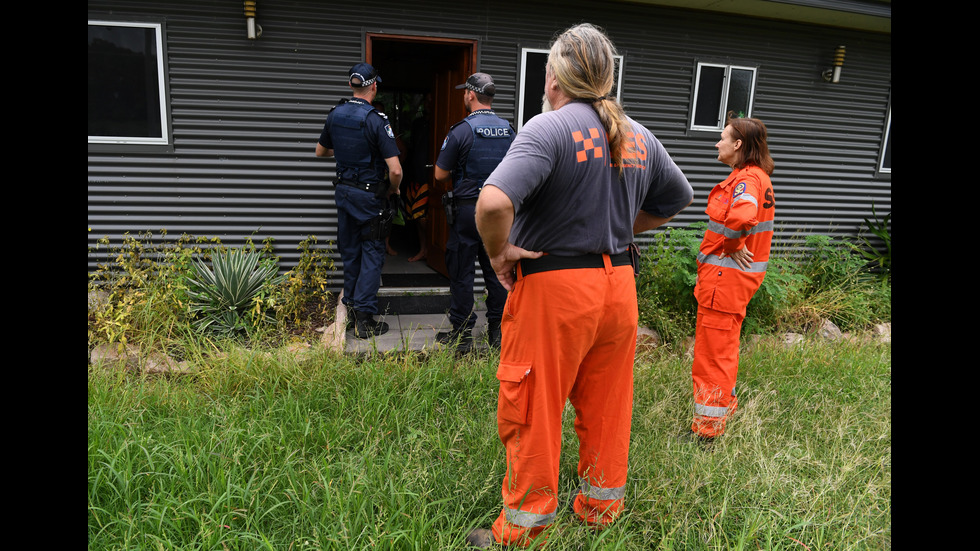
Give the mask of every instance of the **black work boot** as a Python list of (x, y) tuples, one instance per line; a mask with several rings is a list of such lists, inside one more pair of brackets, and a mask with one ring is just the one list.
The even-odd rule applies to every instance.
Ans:
[(464, 353), (472, 349), (473, 343), (472, 328), (461, 327), (453, 326), (452, 330), (447, 332), (439, 332), (436, 336), (436, 341), (447, 346), (451, 346), (459, 353)]
[(500, 320), (488, 321), (487, 334), (488, 343), (491, 348), (499, 349), (501, 346), (501, 333)]
[(492, 534), (492, 530), (480, 528), (477, 528), (470, 531), (465, 540), (468, 546), (478, 548), (489, 548), (492, 546), (496, 546), (497, 543)]
[(355, 325), (355, 311), (352, 306), (348, 305), (344, 305), (346, 311), (347, 317), (345, 330), (353, 329)]
[(355, 320), (354, 325), (354, 336), (358, 338), (365, 339), (373, 336), (382, 335), (388, 331), (389, 327), (387, 323), (382, 321), (375, 321), (372, 314), (365, 312), (354, 310), (354, 316)]

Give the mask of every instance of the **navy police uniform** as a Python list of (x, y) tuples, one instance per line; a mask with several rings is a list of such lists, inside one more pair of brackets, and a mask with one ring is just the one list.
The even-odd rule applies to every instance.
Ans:
[(344, 284), (343, 303), (355, 311), (373, 315), (378, 313), (378, 292), (385, 255), (384, 236), (378, 238), (371, 234), (372, 221), (381, 215), (387, 204), (386, 158), (397, 157), (399, 153), (396, 141), (386, 116), (378, 111), (364, 99), (355, 97), (343, 100), (330, 111), (319, 139), (320, 145), (333, 150), (336, 161), (337, 183), (335, 194), (338, 211), (338, 245), (343, 265)]
[(450, 277), (451, 305), (448, 314), (454, 332), (469, 332), (475, 324), (476, 315), (473, 309), (475, 268), (474, 261), (478, 260), (482, 269), (487, 293), (486, 299), (488, 327), (498, 333), (507, 292), (498, 280), (485, 250), (475, 222), (475, 205), (484, 182), (502, 159), (516, 136), (516, 132), (509, 122), (499, 117), (490, 108), (475, 111), (451, 128), (442, 146), (435, 165), (452, 173), (453, 193), (456, 209), (455, 221), (450, 225), (446, 249), (446, 266)]

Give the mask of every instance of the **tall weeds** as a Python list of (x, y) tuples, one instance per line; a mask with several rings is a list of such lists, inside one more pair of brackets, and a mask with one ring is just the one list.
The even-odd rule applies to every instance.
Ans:
[[(764, 281), (748, 305), (742, 333), (771, 333), (783, 331), (807, 331), (823, 319), (829, 319), (845, 331), (861, 329), (891, 318), (891, 286), (872, 277), (868, 260), (856, 251), (851, 241), (820, 234), (812, 234), (792, 241), (792, 246), (772, 251)], [(696, 256), (706, 224), (699, 222), (684, 228), (669, 228), (658, 233), (641, 258), (641, 270), (637, 282), (640, 322), (658, 331), (665, 341), (672, 342), (693, 334), (697, 308), (693, 293), (696, 277)]]
[[(447, 353), (401, 353), (349, 358), (322, 350), (301, 358), (278, 358), (242, 349), (210, 362), (195, 377), (171, 378), (92, 372), (88, 382), (88, 549), (464, 550), (463, 538), (471, 527), (488, 527), (500, 511), (505, 459), (496, 432), (496, 357), (471, 355), (463, 362)], [(690, 363), (683, 355), (655, 353), (637, 358), (626, 513), (610, 529), (595, 533), (582, 526), (565, 508), (576, 481), (577, 444), (571, 407), (566, 409), (559, 472), (558, 515), (543, 549), (624, 550), (891, 549), (890, 346), (816, 341), (791, 348), (765, 338), (743, 353), (739, 378), (740, 408), (711, 452), (675, 441), (675, 435), (690, 422)]]
[[(249, 238), (243, 248), (230, 250), (217, 238), (193, 237), (185, 234), (170, 241), (164, 229), (157, 238), (149, 231), (136, 236), (126, 235), (121, 244), (111, 244), (107, 238), (100, 239), (88, 253), (99, 260), (96, 270), (89, 273), (88, 286), (90, 296), (88, 333), (89, 349), (99, 344), (134, 345), (153, 350), (194, 349), (212, 346), (218, 341), (251, 342), (259, 344), (274, 344), (292, 337), (301, 315), (315, 313), (320, 320), (333, 318), (326, 305), (331, 303), (332, 295), (325, 287), (327, 274), (334, 268), (326, 251), (315, 247), (316, 237), (311, 236), (300, 244), (301, 258), (297, 267), (277, 277), (278, 266), (271, 239), (266, 239), (259, 249)], [(234, 277), (216, 277), (205, 263), (213, 260), (216, 269), (226, 265), (225, 272), (247, 271)], [(236, 278), (247, 285), (248, 291), (234, 290)], [(248, 259), (249, 263), (229, 263), (222, 259)], [(303, 326), (303, 330), (313, 332), (311, 327)]]

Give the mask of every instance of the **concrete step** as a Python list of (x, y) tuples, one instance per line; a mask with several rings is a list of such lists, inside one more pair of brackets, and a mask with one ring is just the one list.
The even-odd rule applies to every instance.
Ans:
[[(393, 287), (381, 287), (378, 293), (379, 311), (397, 315), (434, 314), (443, 314), (447, 312), (450, 306), (451, 298), (449, 287), (409, 287), (405, 288)], [(481, 288), (481, 292), (474, 294), (474, 304), (477, 311), (485, 310), (484, 294)]]
[(448, 287), (432, 287), (428, 288), (412, 287), (408, 288), (388, 287), (383, 287), (378, 291), (379, 312), (400, 315), (423, 314), (434, 314), (445, 313), (450, 305), (450, 293)]

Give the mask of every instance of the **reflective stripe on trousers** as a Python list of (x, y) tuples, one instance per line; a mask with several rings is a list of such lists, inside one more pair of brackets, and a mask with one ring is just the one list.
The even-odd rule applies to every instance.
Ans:
[(558, 493), (563, 411), (567, 401), (575, 408), (575, 428), (579, 444), (577, 469), (579, 478), (588, 481), (576, 495), (574, 509), (582, 520), (602, 525), (612, 522), (623, 508), (627, 471), (633, 390), (633, 366), (637, 325), (636, 283), (631, 265), (613, 267), (606, 256), (605, 267), (546, 271), (524, 277), (518, 268), (518, 278), (506, 301), (503, 314), (501, 356), (497, 374), (500, 384), (497, 418), (499, 435), (506, 452), (507, 470), (502, 483), (503, 506), (492, 528), (495, 540), (504, 544), (527, 544), (552, 523), (560, 504)]
[(724, 433), (727, 418), (737, 409), (737, 399), (734, 391), (737, 376), (739, 356), (739, 334), (744, 315), (718, 311), (698, 305), (698, 309), (692, 370), (694, 405), (692, 431), (706, 437), (714, 437)]

